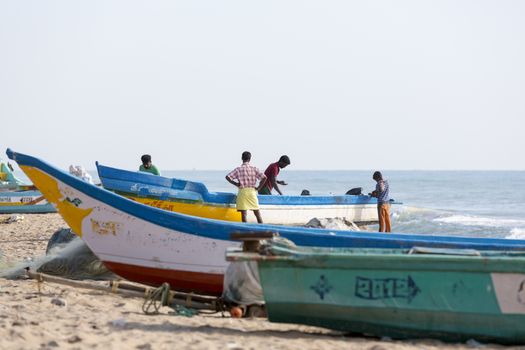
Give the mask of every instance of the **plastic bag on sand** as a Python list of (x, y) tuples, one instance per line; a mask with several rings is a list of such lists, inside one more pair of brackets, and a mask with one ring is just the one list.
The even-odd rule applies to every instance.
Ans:
[(11, 223), (18, 222), (24, 220), (24, 216), (22, 215), (12, 215), (7, 218), (3, 220), (3, 223)]
[(224, 285), (223, 296), (226, 301), (232, 302), (241, 305), (252, 305), (256, 304), (260, 305), (264, 304), (264, 299), (257, 266), (256, 262), (249, 261), (247, 262), (231, 262), (228, 267), (224, 276)]

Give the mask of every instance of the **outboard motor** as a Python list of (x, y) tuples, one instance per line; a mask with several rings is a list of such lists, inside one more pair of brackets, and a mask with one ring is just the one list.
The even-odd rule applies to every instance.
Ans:
[(362, 187), (356, 187), (358, 188), (353, 188), (347, 191), (346, 194), (347, 195), (361, 195), (362, 193)]

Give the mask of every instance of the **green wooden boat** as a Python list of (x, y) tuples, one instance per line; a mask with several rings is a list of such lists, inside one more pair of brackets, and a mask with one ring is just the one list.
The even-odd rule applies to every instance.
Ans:
[(227, 254), (228, 261), (257, 261), (269, 320), (273, 322), (295, 323), (319, 326), (343, 331), (397, 338), (435, 338), (447, 341), (463, 341), (474, 339), (478, 341), (517, 344), (525, 344), (525, 254), (510, 252), (485, 252), (432, 248), (414, 248), (410, 250), (311, 248), (292, 247), (273, 242), (262, 249), (263, 253), (252, 253), (230, 250)]

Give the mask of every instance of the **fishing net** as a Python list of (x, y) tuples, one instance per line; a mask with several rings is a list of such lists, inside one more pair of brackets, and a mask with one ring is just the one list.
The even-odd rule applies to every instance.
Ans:
[(55, 232), (48, 243), (46, 251), (46, 256), (50, 258), (38, 267), (37, 271), (44, 273), (72, 279), (88, 279), (103, 280), (114, 279), (117, 277), (106, 268), (104, 264), (99, 260), (80, 238), (73, 233), (70, 228), (64, 228)]
[(264, 299), (258, 271), (257, 263), (250, 261), (248, 262), (231, 262), (226, 271), (224, 277), (224, 282), (223, 297), (225, 301), (240, 305), (264, 304)]

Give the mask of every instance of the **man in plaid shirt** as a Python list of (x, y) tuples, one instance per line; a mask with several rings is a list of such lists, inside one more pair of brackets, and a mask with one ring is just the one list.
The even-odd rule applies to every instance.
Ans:
[[(251, 153), (247, 151), (242, 153), (242, 158), (243, 164), (232, 171), (226, 176), (226, 180), (235, 186), (239, 188), (236, 204), (237, 210), (241, 213), (242, 221), (247, 223), (247, 210), (253, 210), (259, 224), (263, 222), (260, 214), (257, 193), (264, 185), (267, 177), (257, 168), (249, 164), (251, 157)], [(259, 179), (259, 186), (257, 186), (257, 182)]]

